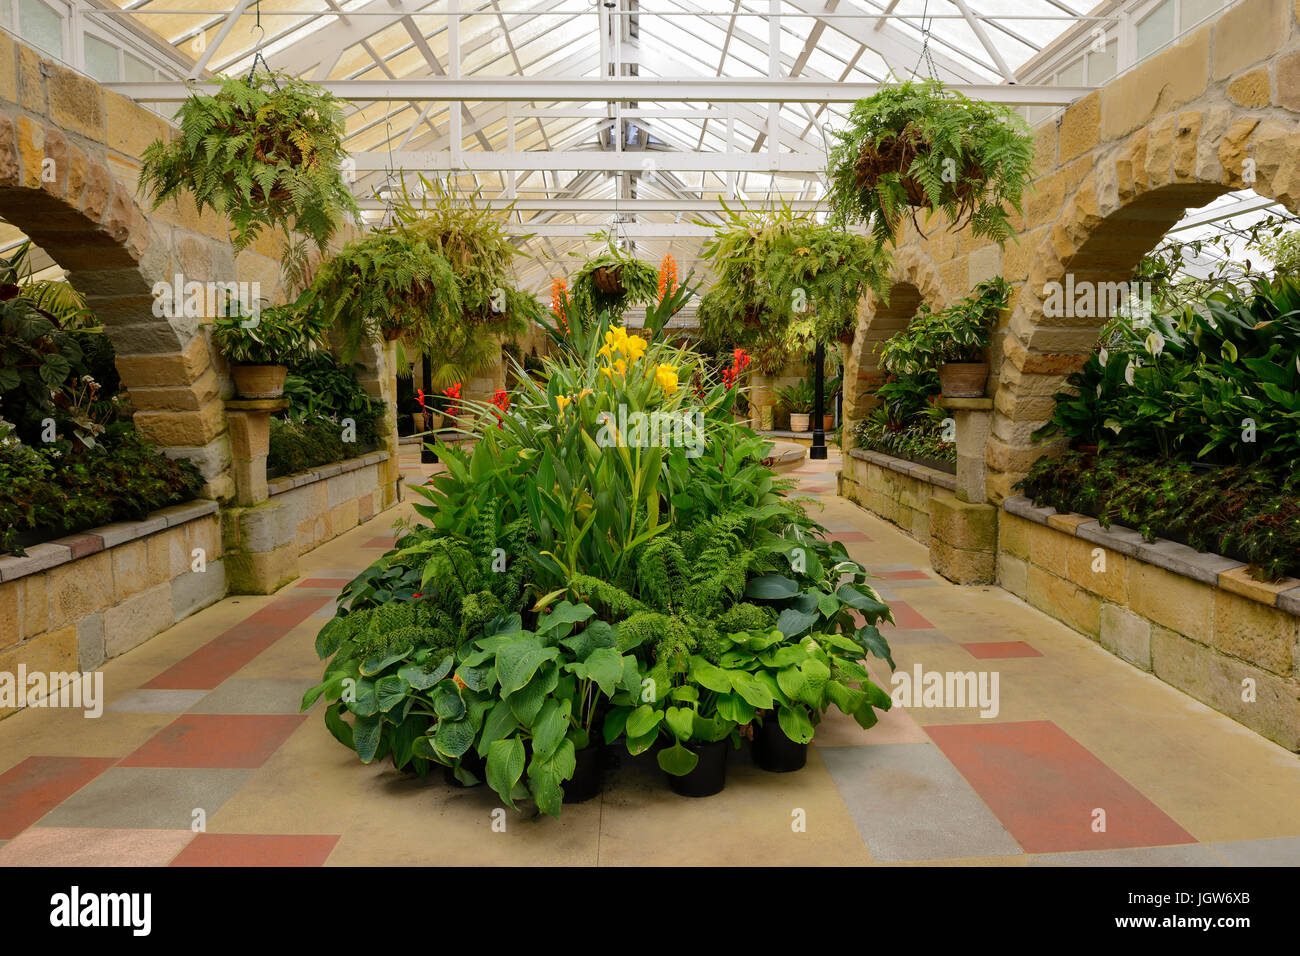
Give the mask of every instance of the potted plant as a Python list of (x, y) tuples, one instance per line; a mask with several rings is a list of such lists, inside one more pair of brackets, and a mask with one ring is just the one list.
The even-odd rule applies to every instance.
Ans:
[(283, 394), (288, 365), (301, 361), (322, 347), (324, 340), (324, 321), (320, 316), (302, 307), (300, 303), (264, 307), (246, 316), (233, 309), (212, 321), (212, 339), (230, 364), (232, 377), (239, 395), (246, 399), (277, 399)]
[(935, 312), (925, 302), (907, 328), (891, 337), (881, 351), (881, 365), (889, 373), (905, 376), (916, 376), (929, 369), (937, 369), (942, 393), (947, 398), (977, 398), (983, 396), (989, 372), (987, 356), (991, 333), (999, 316), (1009, 303), (1010, 287), (1003, 278), (997, 277), (978, 284), (970, 296), (945, 309)]
[(306, 234), (323, 250), (347, 216), (359, 216), (358, 207), (339, 169), (349, 155), (343, 144), (344, 126), (341, 102), (320, 87), (284, 74), (263, 73), (223, 79), (216, 94), (192, 94), (177, 112), (181, 135), (171, 142), (156, 141), (143, 150), (139, 189), (152, 196), (154, 208), (183, 192), (190, 192), (199, 211), (206, 207), (231, 221), (235, 250), (246, 248), (266, 226)]
[(888, 285), (889, 252), (875, 239), (818, 220), (815, 213), (794, 211), (788, 204), (772, 208), (734, 210), (723, 203), (727, 217), (703, 248), (703, 257), (709, 259), (716, 282), (700, 301), (699, 314), (702, 343), (715, 351), (742, 346), (753, 356), (755, 372), (774, 374), (817, 342), (832, 343), (851, 336), (856, 326), (860, 300), (869, 290), (883, 295)]
[(659, 294), (659, 274), (655, 268), (618, 247), (612, 237), (607, 237), (605, 251), (586, 260), (574, 276), (569, 294), (574, 304), (580, 311), (590, 313), (609, 312), (611, 321), (617, 321), (629, 307), (663, 300), (665, 296)]
[(815, 402), (813, 385), (808, 379), (802, 379), (794, 386), (776, 390), (790, 413), (790, 430), (797, 433), (810, 431), (810, 416), (814, 409)]
[(888, 86), (853, 105), (846, 128), (836, 133), (827, 171), (832, 216), (836, 221), (870, 223), (873, 235), (881, 242), (895, 243), (904, 213), (923, 209), (944, 214), (954, 231), (970, 226), (972, 233), (1002, 243), (1012, 234), (1006, 206), (1021, 211), (1021, 197), (1030, 180), (1034, 153), (1032, 136), (1027, 124), (1007, 106), (971, 100), (931, 78)]

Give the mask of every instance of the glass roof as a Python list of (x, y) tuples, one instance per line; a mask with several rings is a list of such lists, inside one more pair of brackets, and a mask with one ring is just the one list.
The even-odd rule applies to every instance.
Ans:
[[(772, 74), (772, 11), (779, 11), (777, 77), (830, 82), (879, 82), (932, 74), (954, 84), (1055, 83), (1040, 65), (1045, 46), (1118, 29), (1120, 9), (1135, 6), (1134, 0), (1107, 0), (1093, 9), (1081, 0), (604, 0), (456, 0), (297, 0), (237, 0), (234, 17), (222, 10), (232, 0), (108, 0), (123, 13), (111, 18), (153, 33), (209, 73), (247, 73), (259, 51), (273, 68), (316, 80), (417, 80), (459, 74), (462, 79), (515, 79), (522, 84), (561, 77), (589, 79), (619, 75), (669, 79), (712, 78), (767, 80)], [(758, 153), (769, 148), (769, 102), (685, 103), (464, 102), (417, 101), (350, 102), (347, 145), (356, 153), (566, 153), (544, 168), (497, 168), (478, 160), (473, 171), (443, 174), (491, 198), (515, 196), (519, 225), (537, 230), (524, 247), (535, 260), (524, 281), (538, 289), (569, 264), (565, 253), (595, 246), (577, 230), (599, 232), (619, 222), (637, 225), (636, 252), (652, 261), (670, 250), (683, 264), (695, 260), (702, 240), (687, 227), (717, 219), (701, 202), (727, 197), (752, 203), (780, 200), (816, 201), (824, 190), (815, 158), (824, 158), (826, 129), (837, 127), (847, 107), (843, 104), (783, 103), (778, 105), (779, 154), (802, 161), (726, 172), (726, 161), (689, 170), (671, 156), (656, 161), (659, 152)], [(384, 214), (376, 190), (401, 171), (414, 183), (410, 165), (384, 161), (359, 174), (356, 189), (375, 220)], [(645, 152), (640, 168), (596, 169), (595, 154), (614, 152), (619, 138), (624, 151)], [(460, 113), (460, 150), (452, 150), (453, 109)], [(572, 200), (606, 200), (572, 209)], [(1204, 6), (1208, 0), (1164, 0)]]

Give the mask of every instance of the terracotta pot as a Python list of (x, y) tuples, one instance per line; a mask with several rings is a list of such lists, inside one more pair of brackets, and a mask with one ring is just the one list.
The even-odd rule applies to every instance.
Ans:
[(624, 293), (625, 289), (622, 279), (622, 266), (614, 267), (600, 267), (594, 270), (592, 274), (594, 284), (599, 291), (609, 295), (620, 295)]
[(823, 431), (833, 431), (835, 426), (833, 414), (827, 414), (823, 416)]
[(282, 365), (233, 365), (230, 370), (239, 396), (245, 399), (276, 399), (282, 397), (288, 369)]
[(811, 426), (810, 419), (810, 415), (806, 413), (798, 413), (790, 412), (790, 431), (798, 433), (809, 431)]
[(939, 371), (940, 385), (943, 396), (947, 398), (983, 398), (990, 368), (988, 361), (977, 363), (946, 363), (940, 366)]

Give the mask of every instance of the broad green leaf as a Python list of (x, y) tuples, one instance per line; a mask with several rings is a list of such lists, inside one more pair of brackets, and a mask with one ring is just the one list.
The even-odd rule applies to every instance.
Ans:
[(639, 738), (648, 735), (657, 728), (663, 717), (663, 711), (653, 708), (647, 704), (642, 704), (629, 715), (626, 722), (626, 732), (629, 738)]
[(513, 809), (514, 805), (511, 794), (524, 773), (526, 756), (523, 741), (516, 737), (505, 740), (496, 740), (489, 745), (486, 763), (486, 774), (487, 782), (506, 804)]
[(733, 686), (728, 672), (714, 665), (704, 658), (694, 654), (689, 660), (688, 675), (690, 680), (709, 690), (719, 693), (729, 693)]
[(374, 759), (381, 740), (382, 724), (382, 718), (376, 714), (371, 716), (357, 717), (352, 728), (356, 751), (363, 763), (369, 763)]
[(793, 742), (806, 744), (812, 740), (814, 735), (814, 727), (807, 712), (802, 706), (780, 707), (777, 713), (779, 725), (787, 737)]
[(543, 703), (537, 718), (531, 726), (534, 754), (545, 757), (553, 753), (564, 738), (568, 725), (567, 713), (569, 702), (565, 701), (563, 707), (554, 697), (548, 697)]
[(474, 735), (474, 729), (471, 723), (466, 720), (454, 721), (450, 720), (440, 720), (437, 725), (436, 731), (434, 735), (434, 745), (437, 751), (447, 757), (455, 758), (461, 756), (467, 752), (473, 743)]
[(684, 776), (696, 767), (699, 759), (697, 755), (683, 746), (678, 742), (671, 747), (665, 748), (658, 753), (657, 758), (659, 766), (666, 772), (675, 776)]

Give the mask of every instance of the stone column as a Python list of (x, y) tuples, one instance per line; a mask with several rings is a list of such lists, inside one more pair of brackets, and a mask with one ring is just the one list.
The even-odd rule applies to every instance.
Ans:
[(226, 402), (227, 422), (230, 438), (236, 487), (236, 505), (223, 511), (223, 541), (228, 582), (231, 593), (270, 594), (298, 576), (297, 517), (290, 505), (270, 500), (266, 476), (270, 415), (288, 406), (288, 399), (232, 400)]
[(954, 419), (957, 450), (957, 484), (956, 495), (960, 500), (976, 504), (987, 502), (986, 483), (986, 449), (991, 427), (993, 400), (988, 398), (944, 398), (943, 406), (950, 410)]
[(989, 398), (962, 399), (946, 397), (942, 403), (953, 413), (957, 451), (957, 486), (954, 493), (939, 491), (930, 500), (930, 551), (932, 567), (946, 578), (960, 584), (991, 584), (996, 580), (997, 506), (987, 503), (985, 463), (985, 448), (989, 437), (993, 403)]

